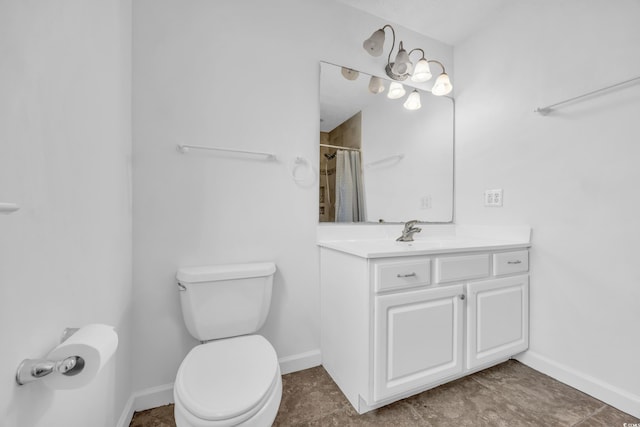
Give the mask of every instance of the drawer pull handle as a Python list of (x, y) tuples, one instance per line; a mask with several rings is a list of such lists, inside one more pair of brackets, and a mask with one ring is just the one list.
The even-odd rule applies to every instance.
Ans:
[(416, 277), (416, 273), (414, 272), (407, 274), (397, 274), (397, 278), (401, 278)]
[(515, 261), (508, 261), (507, 264), (519, 264), (523, 261), (517, 260)]

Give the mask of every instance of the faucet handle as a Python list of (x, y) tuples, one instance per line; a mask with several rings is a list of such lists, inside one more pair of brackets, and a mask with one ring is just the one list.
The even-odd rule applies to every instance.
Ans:
[(397, 241), (408, 242), (413, 241), (413, 234), (421, 231), (421, 228), (417, 227), (413, 227), (418, 223), (418, 220), (412, 220), (405, 223), (404, 228), (400, 237), (396, 239)]
[(410, 220), (405, 223), (405, 230), (408, 230), (414, 227), (419, 221), (417, 220)]

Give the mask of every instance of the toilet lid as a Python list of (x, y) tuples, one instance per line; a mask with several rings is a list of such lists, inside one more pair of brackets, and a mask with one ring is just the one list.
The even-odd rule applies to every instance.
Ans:
[(258, 335), (251, 335), (219, 340), (196, 346), (184, 359), (178, 371), (175, 385), (177, 394), (185, 408), (200, 419), (217, 420), (233, 418), (244, 414), (259, 404), (270, 390), (279, 372), (277, 356), (271, 344), (264, 338)]

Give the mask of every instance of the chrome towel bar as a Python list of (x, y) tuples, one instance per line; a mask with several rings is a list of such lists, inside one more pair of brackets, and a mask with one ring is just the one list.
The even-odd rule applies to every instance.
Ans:
[(192, 145), (181, 145), (177, 145), (177, 151), (178, 151), (184, 154), (188, 152), (193, 149), (198, 150), (205, 150), (241, 154), (255, 156), (260, 156), (265, 157), (265, 160), (276, 160), (276, 156), (271, 153), (251, 151), (249, 150), (243, 150), (223, 148), (202, 146)]
[(599, 94), (609, 90), (617, 88), (640, 80), (640, 76), (639, 76), (624, 81), (589, 92), (572, 98), (549, 105), (545, 107), (538, 107), (533, 111), (542, 115), (547, 115), (554, 109), (559, 106), (565, 104), (585, 98), (591, 96)]

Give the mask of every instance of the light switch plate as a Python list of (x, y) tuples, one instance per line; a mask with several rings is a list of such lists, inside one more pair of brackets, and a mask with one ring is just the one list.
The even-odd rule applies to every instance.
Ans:
[(484, 194), (484, 205), (491, 207), (503, 207), (503, 189), (494, 189), (492, 190), (486, 190)]
[(421, 197), (420, 202), (420, 208), (424, 210), (427, 209), (431, 209), (432, 205), (431, 197), (430, 195), (426, 195), (426, 196)]

